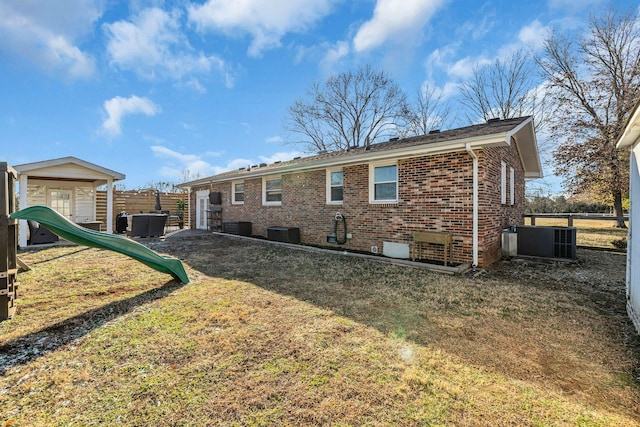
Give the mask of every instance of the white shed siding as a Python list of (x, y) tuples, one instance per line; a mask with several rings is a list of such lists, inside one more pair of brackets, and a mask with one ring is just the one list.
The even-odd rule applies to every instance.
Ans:
[(630, 204), (627, 257), (627, 309), (630, 317), (634, 323), (636, 328), (640, 333), (640, 262), (632, 262), (634, 256), (640, 256), (640, 238), (632, 239), (632, 235), (637, 226), (640, 231), (640, 143), (636, 143), (633, 147), (630, 162)]
[(95, 221), (95, 189), (91, 186), (86, 186), (84, 187), (80, 186), (75, 188), (75, 222), (82, 223), (80, 222)]
[(33, 182), (29, 182), (28, 186), (27, 195), (27, 203), (29, 206), (36, 205), (47, 205), (46, 194), (46, 187), (44, 184)]
[(72, 217), (74, 222), (78, 222), (94, 221), (96, 216), (95, 190), (91, 184), (81, 185), (75, 183), (71, 184), (65, 181), (43, 180), (30, 180), (28, 184), (27, 201), (28, 206), (39, 205), (50, 206), (50, 200), (48, 200), (48, 195), (51, 190), (67, 189), (73, 193)]

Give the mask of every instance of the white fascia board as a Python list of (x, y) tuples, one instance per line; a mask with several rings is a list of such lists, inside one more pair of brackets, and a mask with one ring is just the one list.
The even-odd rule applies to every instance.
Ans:
[(635, 109), (633, 114), (630, 119), (616, 145), (617, 148), (621, 148), (625, 147), (632, 146), (640, 142), (640, 100)]
[(492, 146), (508, 145), (505, 133), (474, 137), (437, 143), (406, 147), (398, 149), (384, 150), (377, 152), (367, 152), (357, 155), (339, 158), (321, 159), (303, 164), (298, 163), (279, 167), (253, 171), (248, 171), (244, 173), (218, 178), (212, 177), (183, 184), (181, 186), (192, 186), (217, 182), (247, 179), (279, 174), (283, 174), (342, 166), (372, 162), (382, 160), (398, 159), (454, 152), (465, 151), (468, 143), (472, 148), (480, 148)]
[(122, 180), (126, 178), (126, 175), (109, 169), (71, 156), (66, 157), (42, 161), (19, 165), (16, 165), (15, 168), (19, 174), (24, 174), (31, 177), (45, 176), (49, 176), (51, 170), (55, 168), (64, 168), (64, 166), (70, 164), (84, 168), (92, 172), (88, 178), (92, 178), (96, 176), (95, 173), (104, 176), (96, 178), (101, 179), (113, 178), (114, 181)]

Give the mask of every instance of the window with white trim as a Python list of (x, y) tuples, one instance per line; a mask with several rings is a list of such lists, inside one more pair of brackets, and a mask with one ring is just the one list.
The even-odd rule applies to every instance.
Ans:
[(244, 204), (244, 187), (245, 185), (243, 181), (235, 181), (233, 182), (232, 183), (232, 204)]
[(510, 201), (510, 205), (514, 205), (515, 201), (515, 175), (513, 167), (509, 167), (509, 187)]
[(282, 201), (282, 177), (278, 176), (279, 177), (267, 177), (263, 178), (263, 205), (281, 205)]
[(338, 170), (334, 169), (328, 169), (326, 173), (326, 196), (327, 204), (343, 204), (343, 170), (341, 169)]
[(501, 204), (506, 204), (507, 200), (507, 168), (506, 163), (502, 161), (501, 164)]
[(398, 169), (397, 164), (371, 164), (369, 167), (369, 195), (370, 203), (397, 203), (398, 199)]

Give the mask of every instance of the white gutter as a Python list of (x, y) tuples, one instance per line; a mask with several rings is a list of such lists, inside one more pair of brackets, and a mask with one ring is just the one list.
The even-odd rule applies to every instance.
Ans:
[(473, 214), (472, 247), (473, 262), (471, 266), (475, 269), (478, 264), (478, 157), (471, 148), (471, 144), (467, 143), (466, 148), (467, 153), (472, 157), (473, 161)]

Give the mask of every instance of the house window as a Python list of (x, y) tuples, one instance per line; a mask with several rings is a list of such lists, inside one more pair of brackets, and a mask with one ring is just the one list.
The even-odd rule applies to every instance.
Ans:
[(505, 162), (501, 162), (501, 204), (506, 204), (507, 202), (507, 172), (507, 167)]
[(327, 200), (327, 204), (343, 204), (343, 170), (327, 170), (327, 191), (326, 196)]
[(269, 178), (263, 178), (263, 205), (281, 205), (282, 201), (282, 177), (271, 177)]
[(233, 182), (232, 185), (232, 204), (244, 204), (244, 186), (245, 186), (244, 182)]
[(397, 203), (398, 187), (397, 168), (397, 164), (385, 165), (370, 165), (369, 172), (369, 195), (370, 203)]
[(514, 176), (515, 178), (514, 170), (511, 166), (510, 168), (509, 173), (509, 187), (510, 201), (510, 205), (514, 205), (515, 199), (515, 181)]

